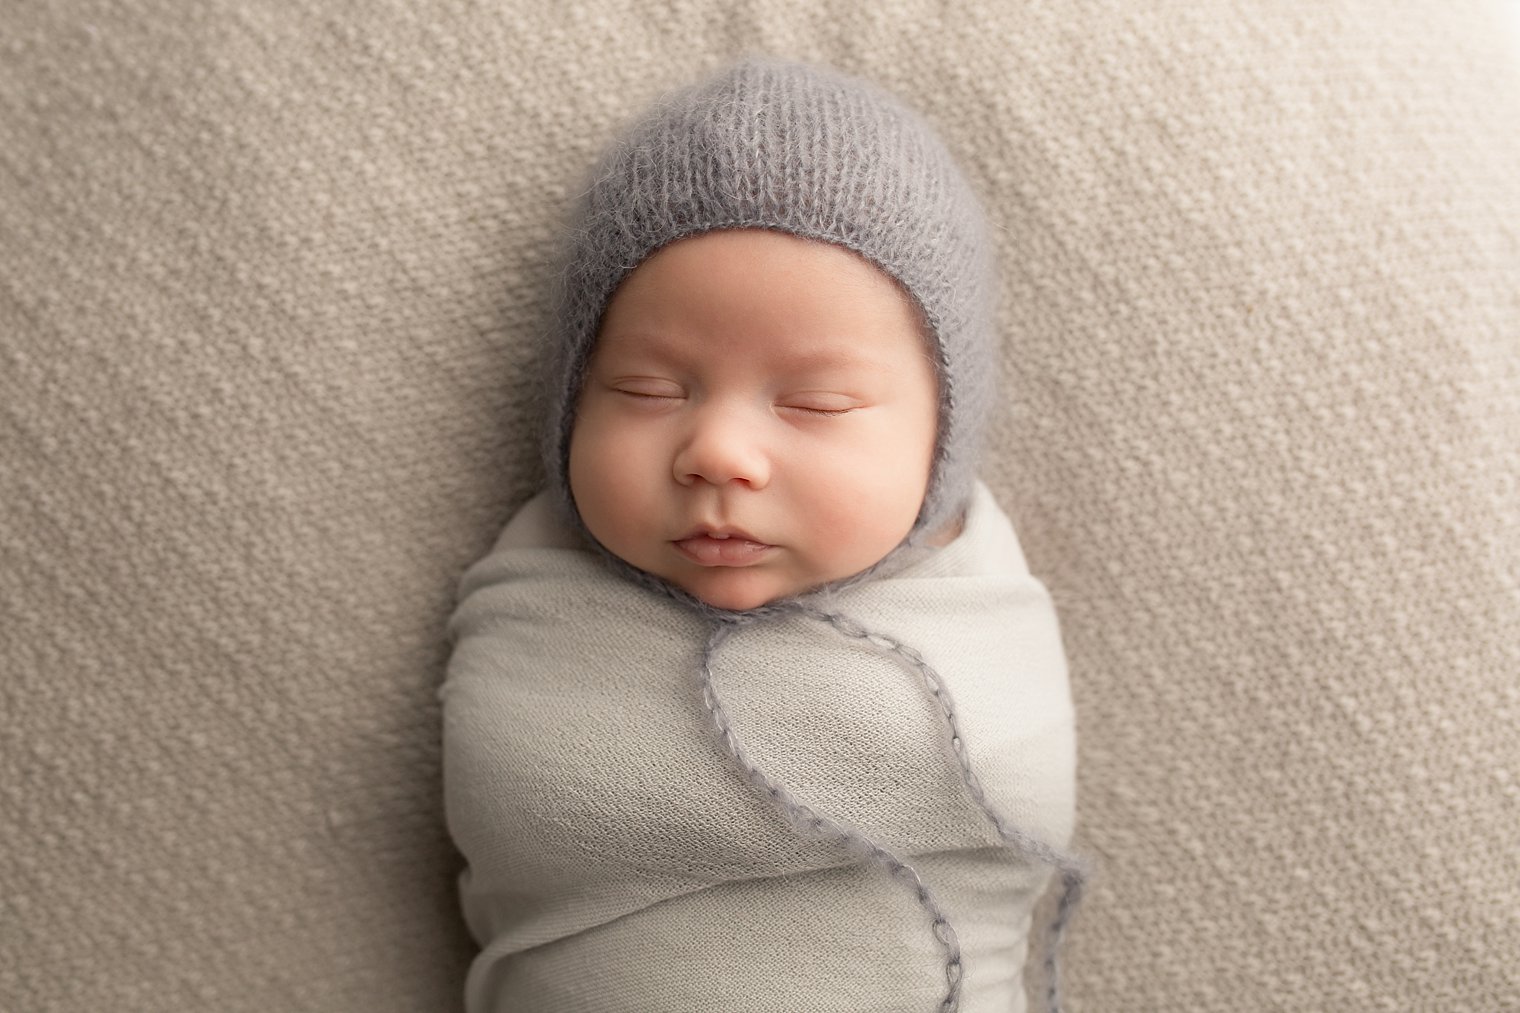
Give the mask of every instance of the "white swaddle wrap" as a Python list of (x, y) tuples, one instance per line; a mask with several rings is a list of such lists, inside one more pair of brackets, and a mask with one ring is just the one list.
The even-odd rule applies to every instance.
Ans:
[[(465, 572), (449, 631), (455, 643), (442, 689), (448, 828), (468, 863), (458, 882), (465, 919), (482, 948), (465, 983), (468, 1013), (742, 1011), (789, 1013), (937, 1010), (946, 993), (945, 955), (914, 889), (825, 833), (801, 833), (735, 763), (703, 702), (701, 659), (711, 622), (678, 602), (632, 584), (556, 525), (543, 494), (520, 510), (492, 551)], [(1034, 903), (1050, 877), (1050, 867), (1007, 847), (963, 783), (942, 707), (902, 658), (803, 615), (737, 628), (712, 661), (712, 680), (734, 737), (752, 762), (812, 810), (863, 835), (916, 870), (957, 934), (962, 960), (960, 1011), (1024, 1010), (1022, 971)], [(1013, 528), (984, 485), (978, 484), (960, 537), (905, 569), (834, 592), (820, 605), (917, 649), (948, 690), (968, 760), (992, 809), (1023, 831), (1057, 848), (1066, 845), (1074, 820), (1074, 725), (1057, 617), (1044, 586), (1029, 574)]]

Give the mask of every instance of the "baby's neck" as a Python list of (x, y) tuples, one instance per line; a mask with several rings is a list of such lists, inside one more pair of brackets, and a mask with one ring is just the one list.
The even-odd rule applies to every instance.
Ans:
[(926, 540), (926, 544), (932, 547), (938, 548), (949, 544), (963, 532), (965, 519), (964, 513), (954, 518)]

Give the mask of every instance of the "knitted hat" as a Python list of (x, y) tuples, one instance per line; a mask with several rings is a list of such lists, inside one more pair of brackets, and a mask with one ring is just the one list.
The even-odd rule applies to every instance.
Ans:
[(570, 521), (584, 531), (570, 493), (568, 458), (575, 408), (602, 314), (621, 280), (656, 250), (680, 238), (727, 228), (766, 228), (854, 250), (896, 280), (915, 301), (934, 337), (940, 401), (934, 463), (925, 499), (907, 542), (936, 531), (964, 510), (974, 482), (977, 450), (995, 382), (993, 259), (987, 226), (977, 199), (945, 146), (924, 119), (877, 86), (830, 69), (764, 57), (748, 57), (697, 84), (667, 96), (611, 146), (574, 211), (561, 274), (549, 385), (545, 457), (548, 479)]

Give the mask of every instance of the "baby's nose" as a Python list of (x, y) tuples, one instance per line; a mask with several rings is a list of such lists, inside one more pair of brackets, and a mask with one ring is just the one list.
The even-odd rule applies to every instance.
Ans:
[(699, 414), (676, 452), (673, 463), (674, 478), (681, 484), (690, 486), (702, 481), (719, 486), (738, 481), (753, 489), (763, 488), (769, 482), (771, 463), (753, 423), (743, 418), (740, 412), (713, 409)]

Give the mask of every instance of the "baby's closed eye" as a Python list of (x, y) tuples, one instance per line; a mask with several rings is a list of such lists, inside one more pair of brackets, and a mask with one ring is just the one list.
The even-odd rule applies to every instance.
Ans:
[(617, 378), (608, 385), (616, 392), (635, 398), (650, 399), (678, 399), (686, 397), (686, 393), (680, 384), (670, 380), (648, 377)]
[(864, 402), (852, 396), (828, 392), (805, 392), (784, 397), (777, 403), (783, 408), (818, 415), (842, 415), (864, 406)]

